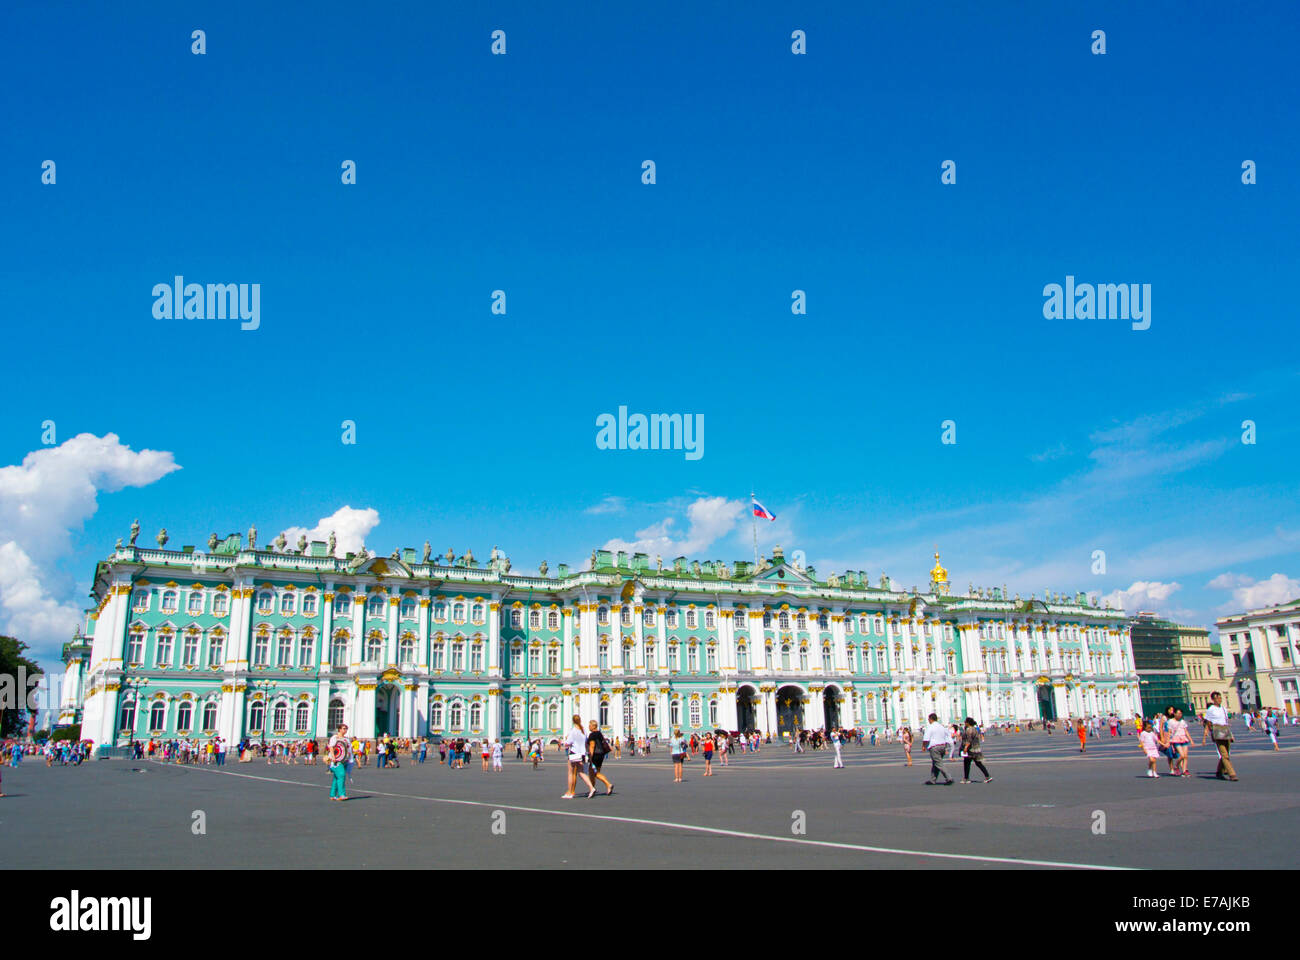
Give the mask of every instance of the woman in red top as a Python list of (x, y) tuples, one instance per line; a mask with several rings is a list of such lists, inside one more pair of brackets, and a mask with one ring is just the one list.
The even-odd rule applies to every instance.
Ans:
[(714, 748), (714, 742), (712, 734), (706, 734), (701, 743), (705, 765), (704, 772), (704, 776), (712, 776), (712, 770), (711, 765)]

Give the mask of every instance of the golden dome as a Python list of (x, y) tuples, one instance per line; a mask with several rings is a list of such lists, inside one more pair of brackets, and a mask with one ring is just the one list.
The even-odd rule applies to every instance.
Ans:
[(936, 563), (930, 572), (932, 583), (948, 583), (948, 578), (947, 571), (939, 562), (939, 554), (936, 550), (934, 556)]

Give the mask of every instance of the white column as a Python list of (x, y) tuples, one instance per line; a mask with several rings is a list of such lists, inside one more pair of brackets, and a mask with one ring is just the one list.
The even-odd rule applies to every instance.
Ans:
[(398, 644), (400, 591), (394, 589), (394, 595), (388, 597), (387, 612), (387, 634), (384, 646), (386, 653), (384, 661), (379, 664), (379, 670), (383, 669), (389, 664), (399, 664)]
[[(351, 630), (352, 636), (350, 660), (350, 669), (352, 664), (359, 664), (363, 661), (365, 620), (365, 595), (358, 589), (353, 594), (353, 609)], [(371, 708), (373, 714), (373, 695), (371, 701)], [(373, 729), (373, 716), (370, 722)]]
[(634, 723), (636, 737), (643, 737), (647, 735), (647, 710), (648, 696), (645, 688), (638, 687), (635, 692)]

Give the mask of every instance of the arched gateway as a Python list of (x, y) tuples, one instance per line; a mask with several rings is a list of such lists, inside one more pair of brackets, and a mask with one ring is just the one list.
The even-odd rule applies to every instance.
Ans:
[(761, 702), (758, 697), (758, 692), (753, 686), (744, 685), (738, 688), (736, 695), (737, 715), (737, 730), (747, 733), (761, 728), (760, 722)]
[(788, 734), (797, 735), (798, 731), (805, 729), (803, 703), (804, 691), (796, 686), (783, 686), (776, 692), (777, 720), (777, 734)]

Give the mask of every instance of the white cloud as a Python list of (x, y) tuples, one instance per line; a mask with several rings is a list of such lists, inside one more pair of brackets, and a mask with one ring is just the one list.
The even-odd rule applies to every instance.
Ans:
[(1112, 591), (1102, 599), (1110, 602), (1111, 606), (1121, 609), (1131, 614), (1143, 610), (1154, 610), (1158, 612), (1170, 596), (1182, 587), (1178, 582), (1170, 583), (1135, 581), (1128, 589)]
[(1268, 580), (1256, 581), (1248, 576), (1226, 573), (1212, 580), (1209, 586), (1232, 590), (1232, 600), (1218, 607), (1220, 613), (1241, 613), (1246, 611), (1275, 605), (1300, 597), (1300, 580), (1291, 578), (1281, 573), (1274, 573)]
[(180, 468), (169, 451), (132, 450), (111, 433), (101, 437), (81, 433), (60, 445), (30, 452), (20, 464), (0, 468), (0, 621), (0, 629), (27, 642), (38, 656), (47, 656), (71, 635), (82, 619), (82, 605), (51, 596), (52, 566), (71, 550), (71, 537), (97, 509), (99, 492), (114, 492), (128, 486), (145, 486)]
[(689, 526), (683, 538), (678, 541), (672, 537), (675, 518), (669, 517), (637, 532), (633, 541), (612, 539), (605, 544), (603, 549), (646, 553), (671, 558), (679, 555), (692, 556), (707, 550), (714, 543), (731, 532), (743, 516), (744, 503), (739, 500), (729, 500), (724, 497), (701, 497), (692, 502), (686, 509)]
[(300, 535), (305, 535), (309, 541), (327, 541), (332, 531), (336, 537), (336, 556), (342, 558), (349, 552), (358, 552), (368, 535), (380, 522), (379, 513), (374, 508), (356, 509), (345, 505), (329, 516), (321, 519), (312, 529), (296, 526), (285, 529), (284, 534), (289, 544), (294, 544)]
[(586, 509), (585, 513), (593, 515), (622, 513), (626, 511), (626, 503), (625, 498), (616, 496), (606, 496), (601, 502)]

